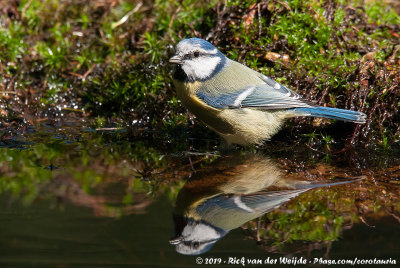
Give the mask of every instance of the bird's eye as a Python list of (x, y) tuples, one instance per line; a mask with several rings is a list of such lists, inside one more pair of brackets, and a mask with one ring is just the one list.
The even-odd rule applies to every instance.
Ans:
[(196, 51), (193, 53), (193, 56), (196, 58), (200, 56), (200, 52)]

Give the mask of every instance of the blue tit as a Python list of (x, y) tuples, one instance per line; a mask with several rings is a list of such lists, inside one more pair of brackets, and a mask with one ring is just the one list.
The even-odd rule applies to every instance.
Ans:
[(199, 119), (225, 139), (228, 145), (233, 144), (247, 145), (252, 144), (260, 144), (275, 134), (281, 127), (285, 119), (298, 116), (307, 116), (322, 117), (358, 123), (365, 123), (366, 115), (362, 112), (333, 108), (316, 106), (303, 99), (296, 93), (270, 78), (228, 58), (209, 42), (199, 38), (188, 38), (177, 43), (175, 55), (170, 59), (170, 63), (176, 64), (173, 79), (177, 94), (183, 105)]
[(170, 240), (171, 244), (175, 246), (177, 252), (182, 254), (189, 255), (201, 254), (210, 250), (214, 244), (232, 230), (241, 226), (247, 222), (278, 208), (290, 200), (307, 191), (316, 188), (351, 182), (345, 181), (330, 183), (319, 182), (315, 183), (305, 181), (292, 177), (285, 176), (273, 161), (260, 155), (232, 155), (226, 156), (214, 162), (211, 168), (198, 172), (186, 182), (183, 188), (179, 191), (173, 216), (175, 225), (176, 237)]

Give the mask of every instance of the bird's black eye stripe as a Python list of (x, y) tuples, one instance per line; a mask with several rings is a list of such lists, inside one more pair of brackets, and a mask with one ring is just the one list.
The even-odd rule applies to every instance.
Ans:
[(198, 51), (194, 51), (196, 52), (192, 52), (184, 55), (184, 59), (191, 59), (199, 57), (201, 55), (202, 55), (204, 54)]

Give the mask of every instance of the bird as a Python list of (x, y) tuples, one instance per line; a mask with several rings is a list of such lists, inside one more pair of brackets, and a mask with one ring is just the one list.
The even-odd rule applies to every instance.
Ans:
[(358, 181), (353, 179), (325, 181), (306, 181), (296, 176), (288, 175), (271, 159), (259, 154), (246, 153), (242, 154), (225, 155), (218, 159), (206, 169), (199, 171), (187, 181), (178, 194), (173, 214), (175, 229), (175, 236), (169, 241), (178, 253), (186, 255), (197, 255), (209, 251), (215, 244), (232, 230), (237, 228), (249, 221), (276, 209), (299, 195), (312, 189), (348, 183)]
[(288, 118), (302, 116), (323, 117), (362, 124), (366, 122), (366, 116), (363, 112), (319, 106), (303, 98), (297, 93), (268, 77), (240, 63), (230, 59), (209, 42), (200, 38), (194, 37), (181, 40), (176, 46), (174, 55), (168, 61), (175, 65), (172, 79), (178, 97), (183, 105), (193, 114), (210, 128), (216, 132), (225, 140), (228, 147), (234, 144), (244, 145), (261, 144), (276, 134)]

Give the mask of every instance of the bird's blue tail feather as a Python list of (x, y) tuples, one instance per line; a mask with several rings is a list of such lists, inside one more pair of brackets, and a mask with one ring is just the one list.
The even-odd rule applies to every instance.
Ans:
[(346, 121), (357, 123), (365, 123), (366, 116), (364, 113), (356, 111), (340, 109), (336, 108), (324, 107), (306, 107), (302, 108), (295, 108), (296, 113), (306, 116), (322, 117)]

